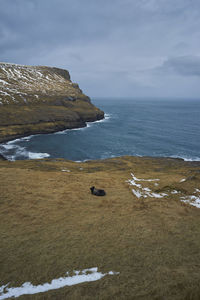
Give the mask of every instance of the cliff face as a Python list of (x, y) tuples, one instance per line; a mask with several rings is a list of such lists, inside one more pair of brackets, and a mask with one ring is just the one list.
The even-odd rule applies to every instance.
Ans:
[(92, 104), (89, 97), (84, 94), (77, 84), (72, 82), (68, 71), (59, 68), (40, 66), (26, 66), (4, 63), (0, 63), (0, 142), (6, 141), (14, 138), (31, 134), (52, 132), (69, 128), (81, 127), (85, 126), (85, 122), (98, 120), (104, 118), (104, 113)]

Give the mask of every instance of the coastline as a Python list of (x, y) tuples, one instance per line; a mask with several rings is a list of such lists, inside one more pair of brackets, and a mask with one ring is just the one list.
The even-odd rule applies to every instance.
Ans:
[[(83, 119), (73, 122), (68, 121), (66, 122), (62, 121), (58, 122), (46, 122), (41, 124), (40, 122), (39, 122), (35, 124), (27, 124), (26, 127), (27, 128), (30, 126), (39, 126), (43, 125), (47, 128), (32, 130), (29, 131), (27, 130), (24, 131), (26, 132), (3, 137), (0, 137), (0, 144), (4, 143), (20, 138), (26, 137), (32, 135), (53, 133), (66, 130), (69, 129), (83, 128), (87, 126), (87, 122), (94, 122), (102, 120), (105, 118), (104, 113), (100, 114), (97, 114), (95, 118), (91, 118)], [(24, 125), (18, 125), (19, 127), (21, 126), (22, 127)]]
[[(98, 115), (96, 119), (87, 121), (83, 121), (80, 123), (73, 126), (57, 126), (54, 128), (48, 128), (47, 130), (43, 130), (34, 132), (27, 132), (24, 134), (20, 134), (8, 137), (2, 138), (0, 140), (0, 145), (5, 143), (13, 141), (14, 142), (15, 140), (28, 137), (43, 134), (47, 134), (58, 133), (67, 130), (79, 129), (87, 127), (88, 122), (89, 123), (93, 123), (105, 120), (106, 118), (105, 114), (103, 112), (103, 118), (102, 115)], [(8, 159), (7, 159), (0, 151), (0, 160), (10, 160)]]

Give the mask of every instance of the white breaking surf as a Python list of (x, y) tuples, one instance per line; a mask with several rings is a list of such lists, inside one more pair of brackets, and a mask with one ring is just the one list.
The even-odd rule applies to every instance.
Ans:
[(33, 135), (29, 135), (31, 136), (16, 139), (0, 145), (0, 151), (3, 156), (12, 161), (14, 161), (19, 158), (24, 157), (30, 159), (41, 159), (46, 158), (50, 156), (50, 154), (46, 153), (34, 152), (28, 151), (25, 149), (27, 148), (15, 143), (22, 141), (22, 142), (24, 141), (29, 142)]
[(14, 287), (8, 288), (9, 284), (1, 286), (0, 289), (0, 300), (6, 299), (12, 297), (18, 297), (22, 295), (33, 294), (41, 293), (42, 292), (46, 292), (50, 290), (58, 289), (66, 286), (70, 286), (78, 284), (85, 282), (88, 282), (100, 280), (102, 278), (107, 275), (114, 275), (119, 274), (119, 273), (111, 271), (107, 273), (103, 274), (104, 273), (98, 272), (98, 267), (93, 267), (95, 268), (85, 269), (82, 271), (74, 271), (75, 275), (71, 276), (70, 277), (68, 271), (66, 277), (61, 277), (57, 279), (53, 279), (50, 283), (46, 283), (39, 285), (35, 286), (33, 285), (29, 282), (24, 283), (22, 286), (18, 287)]

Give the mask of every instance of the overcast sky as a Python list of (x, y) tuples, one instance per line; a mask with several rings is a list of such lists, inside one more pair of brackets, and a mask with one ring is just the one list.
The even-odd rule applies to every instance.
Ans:
[(195, 0), (0, 0), (0, 61), (32, 65), (44, 65), (60, 67), (69, 70), (72, 80), (78, 83), (85, 93), (91, 97), (95, 96), (160, 97), (200, 97), (200, 0)]

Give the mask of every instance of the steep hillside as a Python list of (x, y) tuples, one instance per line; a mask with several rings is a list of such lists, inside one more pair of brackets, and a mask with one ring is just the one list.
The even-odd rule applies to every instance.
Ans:
[(77, 84), (71, 82), (69, 72), (65, 70), (53, 67), (37, 66), (27, 66), (4, 63), (0, 63), (0, 142), (9, 140), (13, 138), (30, 134), (51, 132), (64, 129), (85, 126), (85, 122), (98, 120), (104, 118), (104, 113), (92, 104), (89, 97), (84, 94)]

